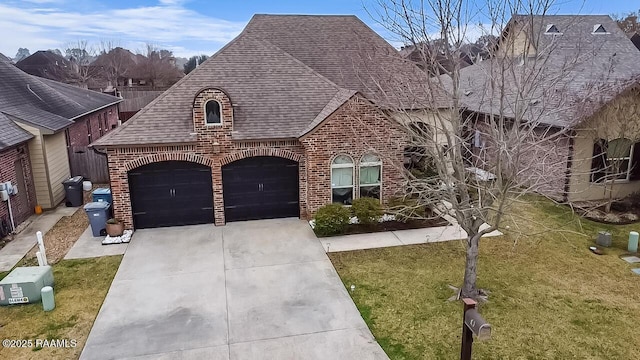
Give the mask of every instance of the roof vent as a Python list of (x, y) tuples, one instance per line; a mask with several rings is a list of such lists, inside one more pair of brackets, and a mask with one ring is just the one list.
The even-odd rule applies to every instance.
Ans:
[(602, 24), (597, 24), (593, 26), (593, 30), (592, 34), (608, 34), (608, 33), (605, 28), (604, 28)]
[(557, 25), (552, 24), (548, 24), (546, 27), (545, 35), (546, 34), (555, 34), (560, 35), (562, 34), (556, 26)]

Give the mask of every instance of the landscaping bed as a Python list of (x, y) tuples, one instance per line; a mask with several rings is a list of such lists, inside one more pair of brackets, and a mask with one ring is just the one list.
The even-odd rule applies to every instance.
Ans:
[[(78, 260), (63, 260), (53, 266), (55, 299), (56, 307), (53, 311), (44, 313), (41, 303), (6, 306), (0, 307), (0, 339), (61, 339), (76, 340), (76, 346), (68, 348), (10, 348), (0, 347), (0, 359), (78, 359), (94, 321), (119, 266), (122, 256), (112, 256), (99, 258)], [(0, 273), (0, 279), (4, 277), (8, 273)]]
[(396, 220), (380, 222), (376, 224), (349, 224), (343, 233), (345, 235), (368, 233), (401, 230), (415, 229), (445, 226), (450, 225), (446, 220), (439, 218), (435, 218), (431, 219), (407, 220), (406, 222), (396, 221)]
[[(618, 257), (626, 252), (629, 231), (639, 229), (633, 225), (620, 226), (590, 222), (572, 213), (569, 208), (538, 198), (516, 205), (509, 215), (509, 230), (501, 229), (506, 235), (481, 241), (478, 268), (478, 286), (490, 291), (489, 302), (480, 306), (480, 313), (492, 326), (492, 340), (474, 342), (473, 357), (479, 359), (640, 359), (640, 339), (637, 335), (637, 325), (640, 321), (640, 277), (630, 271), (639, 264), (629, 264)], [(459, 357), (462, 309), (461, 301), (447, 302), (454, 293), (448, 285), (459, 286), (463, 279), (465, 251), (459, 242), (445, 242), (328, 254), (347, 289), (355, 284), (355, 289), (350, 294), (375, 337), (391, 359), (453, 359)], [(588, 250), (600, 230), (611, 232), (614, 243), (602, 255), (595, 255)]]
[(441, 218), (430, 209), (423, 206), (418, 206), (408, 200), (403, 202), (393, 201), (395, 203), (384, 209), (379, 199), (365, 197), (353, 200), (352, 206), (346, 207), (338, 203), (329, 204), (319, 208), (314, 217), (309, 223), (317, 237), (326, 237), (344, 235), (424, 228), (446, 226), (450, 224)]
[(590, 201), (578, 202), (571, 204), (576, 213), (585, 218), (598, 222), (609, 224), (619, 224), (621, 225), (634, 223), (640, 221), (640, 196), (634, 195), (623, 199), (615, 200), (612, 202), (610, 211), (606, 211), (606, 203), (601, 201)]

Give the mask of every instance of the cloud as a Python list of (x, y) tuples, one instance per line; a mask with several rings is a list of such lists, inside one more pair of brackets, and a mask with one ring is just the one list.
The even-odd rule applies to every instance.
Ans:
[(0, 51), (12, 56), (19, 47), (29, 47), (31, 51), (52, 47), (61, 47), (70, 42), (82, 39), (92, 42), (108, 39), (114, 39), (124, 44), (131, 43), (149, 42), (161, 47), (179, 49), (186, 52), (174, 53), (178, 56), (192, 55), (186, 51), (189, 43), (196, 43), (203, 50), (195, 49), (196, 54), (204, 50), (216, 50), (235, 37), (247, 23), (241, 22), (233, 22), (202, 15), (185, 7), (186, 0), (161, 0), (155, 5), (82, 12), (73, 7), (56, 6), (61, 0), (29, 0), (33, 2), (56, 2), (45, 9), (29, 6), (22, 3), (11, 6), (0, 4), (0, 31), (4, 27), (5, 33), (15, 34), (10, 41), (3, 40)]

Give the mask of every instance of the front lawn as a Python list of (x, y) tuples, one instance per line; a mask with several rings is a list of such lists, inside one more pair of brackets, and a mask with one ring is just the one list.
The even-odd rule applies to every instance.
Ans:
[[(493, 337), (489, 342), (474, 342), (474, 359), (640, 359), (640, 336), (636, 333), (640, 322), (640, 277), (629, 270), (635, 267), (617, 258), (626, 251), (628, 231), (640, 229), (640, 225), (612, 226), (583, 220), (571, 214), (568, 208), (535, 198), (531, 202), (518, 205), (513, 214), (520, 215), (503, 237), (491, 238), (481, 241), (478, 286), (491, 291), (489, 303), (483, 305), (480, 311), (493, 328)], [(459, 241), (329, 254), (347, 289), (353, 284), (357, 287), (351, 294), (377, 340), (392, 359), (459, 359), (462, 310), (462, 303), (445, 301), (454, 294), (447, 285), (460, 285), (463, 276), (464, 248)], [(613, 245), (601, 257), (588, 251), (598, 231), (605, 229), (613, 233)], [(532, 235), (519, 236), (515, 229)], [(520, 218), (528, 218), (536, 221), (524, 223)], [(541, 228), (539, 224), (544, 224), (553, 231)]]
[[(53, 311), (45, 313), (42, 309), (42, 303), (0, 307), (0, 339), (18, 339), (33, 340), (34, 344), (36, 339), (73, 339), (77, 341), (76, 347), (66, 348), (24, 348), (20, 349), (0, 347), (0, 359), (75, 359), (79, 357), (93, 323), (119, 266), (122, 256), (112, 256), (93, 259), (73, 260), (63, 260), (53, 266), (54, 278), (54, 288), (56, 307)], [(4, 277), (8, 273), (0, 273), (0, 279)]]

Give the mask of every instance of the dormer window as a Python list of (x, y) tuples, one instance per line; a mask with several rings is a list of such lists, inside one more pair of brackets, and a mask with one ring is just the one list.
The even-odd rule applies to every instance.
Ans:
[(221, 107), (220, 103), (215, 100), (210, 100), (205, 103), (205, 125), (222, 125)]
[(604, 28), (602, 24), (598, 24), (594, 25), (592, 34), (608, 34), (608, 33), (605, 28)]
[(562, 34), (559, 30), (556, 25), (552, 24), (548, 24), (546, 27), (546, 29), (545, 34), (558, 35), (562, 35)]

